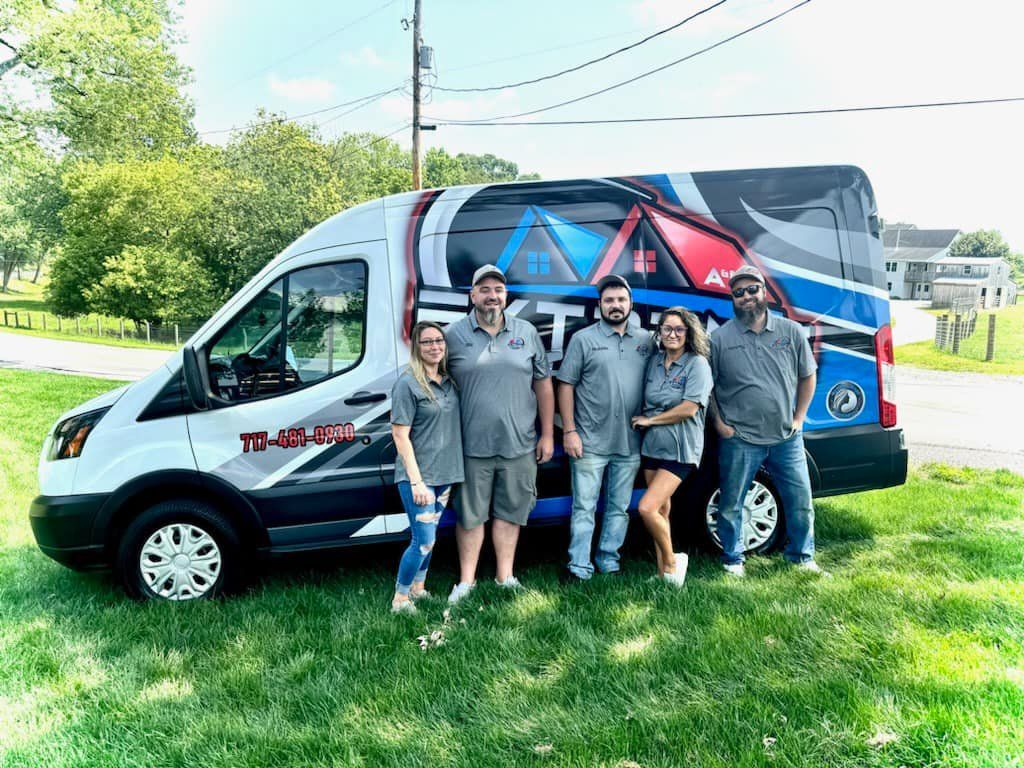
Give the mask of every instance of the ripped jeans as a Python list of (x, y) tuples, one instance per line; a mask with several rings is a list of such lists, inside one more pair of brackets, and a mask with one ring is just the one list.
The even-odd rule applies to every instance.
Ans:
[(420, 583), (424, 581), (428, 570), (439, 521), (448, 501), (451, 485), (427, 486), (434, 496), (434, 503), (421, 506), (415, 503), (410, 483), (406, 480), (396, 484), (410, 523), (411, 542), (401, 558), (396, 585), (396, 593), (409, 595), (413, 583)]

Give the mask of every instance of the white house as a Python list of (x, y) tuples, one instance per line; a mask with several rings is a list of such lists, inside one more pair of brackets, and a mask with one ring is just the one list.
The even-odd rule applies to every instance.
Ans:
[(933, 307), (949, 307), (957, 300), (972, 300), (977, 308), (995, 308), (1015, 303), (1017, 287), (1012, 280), (1010, 266), (1006, 260), (995, 258), (957, 258), (949, 256), (949, 249), (961, 232), (956, 230), (886, 229), (883, 234), (884, 255), (888, 291), (892, 298), (930, 300)]

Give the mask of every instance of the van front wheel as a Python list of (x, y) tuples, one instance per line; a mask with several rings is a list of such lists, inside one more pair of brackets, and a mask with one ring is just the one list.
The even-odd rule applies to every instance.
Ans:
[(211, 505), (190, 498), (161, 502), (146, 510), (127, 527), (121, 539), (117, 557), (117, 572), (128, 594), (137, 599), (160, 599), (180, 601), (215, 597), (235, 585), (239, 577), (241, 546), (237, 533), (229, 522)]

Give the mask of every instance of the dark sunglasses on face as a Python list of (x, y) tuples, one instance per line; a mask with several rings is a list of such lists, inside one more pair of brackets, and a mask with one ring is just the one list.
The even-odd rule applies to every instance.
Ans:
[(757, 294), (761, 289), (761, 285), (755, 283), (739, 288), (731, 290), (731, 295), (735, 298), (742, 298), (744, 294), (752, 296)]

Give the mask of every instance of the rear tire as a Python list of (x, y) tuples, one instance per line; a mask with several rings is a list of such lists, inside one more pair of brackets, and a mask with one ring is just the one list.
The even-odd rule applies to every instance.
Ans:
[[(745, 497), (743, 534), (745, 554), (749, 556), (770, 553), (785, 542), (785, 519), (783, 506), (776, 490), (764, 472), (759, 471)], [(717, 531), (719, 488), (713, 484), (705, 488), (699, 508), (700, 518), (698, 523), (704, 542), (710, 551), (721, 553), (722, 549)]]
[(174, 499), (159, 503), (147, 509), (129, 524), (120, 538), (115, 564), (116, 572), (126, 591), (132, 598), (179, 601), (213, 598), (237, 588), (242, 576), (242, 546), (237, 532), (228, 520), (211, 504), (193, 499)]

